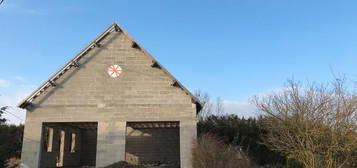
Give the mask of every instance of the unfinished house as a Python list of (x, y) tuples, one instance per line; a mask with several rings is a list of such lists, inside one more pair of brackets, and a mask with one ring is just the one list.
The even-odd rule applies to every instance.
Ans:
[(18, 106), (27, 110), (22, 152), (22, 163), (30, 168), (83, 167), (103, 167), (121, 161), (126, 161), (134, 164), (143, 163), (159, 164), (174, 167), (191, 168), (191, 146), (196, 137), (196, 115), (202, 107), (199, 101), (157, 61), (125, 32), (118, 24), (114, 23), (109, 27), (93, 41), (56, 72), (36, 90), (21, 102)]

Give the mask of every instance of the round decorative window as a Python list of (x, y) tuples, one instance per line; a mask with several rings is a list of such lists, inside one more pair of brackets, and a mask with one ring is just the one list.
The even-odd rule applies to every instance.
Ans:
[(116, 78), (119, 77), (122, 72), (122, 68), (118, 65), (114, 64), (116, 65), (112, 65), (108, 67), (108, 73), (112, 78)]

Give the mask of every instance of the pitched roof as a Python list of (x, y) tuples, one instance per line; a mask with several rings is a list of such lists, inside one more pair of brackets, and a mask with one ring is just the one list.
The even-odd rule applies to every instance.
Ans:
[(196, 106), (197, 114), (201, 110), (203, 106), (201, 102), (187, 89), (170, 73), (166, 69), (150, 54), (142, 47), (125, 31), (115, 22), (111, 25), (102, 33), (94, 40), (90, 43), (76, 55), (71, 59), (62, 67), (57, 71), (46, 81), (21, 102), (17, 106), (25, 109), (29, 105), (30, 105), (33, 100), (44, 92), (48, 88), (55, 85), (55, 81), (59, 78), (67, 71), (73, 67), (78, 67), (78, 61), (87, 53), (92, 49), (99, 46), (99, 42), (105, 38), (111, 33), (120, 31), (129, 39), (133, 42), (133, 47), (139, 48), (146, 55), (150, 57), (153, 61), (153, 66), (158, 67), (164, 71), (168, 75), (172, 78), (173, 82), (172, 85), (180, 88), (187, 94), (191, 97), (193, 102)]

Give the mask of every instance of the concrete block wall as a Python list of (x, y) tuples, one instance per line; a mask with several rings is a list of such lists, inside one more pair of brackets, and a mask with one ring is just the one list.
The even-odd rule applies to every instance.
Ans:
[(125, 159), (125, 122), (112, 122), (108, 121), (110, 122), (100, 122), (98, 128), (97, 154), (96, 165), (98, 167), (102, 167)]
[[(106, 37), (101, 43), (101, 47), (93, 49), (79, 61), (80, 68), (72, 68), (56, 81), (57, 86), (49, 89), (33, 101), (34, 106), (27, 111), (27, 116), (25, 126), (25, 135), (22, 153), (22, 159), (25, 164), (32, 168), (39, 167), (39, 158), (41, 130), (41, 126), (43, 122), (98, 122), (98, 129), (96, 163), (96, 167), (102, 167), (115, 162), (125, 159), (125, 136), (126, 122), (135, 121), (180, 121), (180, 149), (181, 167), (187, 168), (191, 168), (191, 145), (196, 136), (196, 108), (191, 99), (182, 89), (171, 86), (172, 79), (164, 72), (158, 68), (151, 67), (153, 61), (139, 49), (132, 48), (132, 42), (126, 36), (119, 32), (115, 32)], [(111, 78), (107, 73), (107, 68), (114, 64), (118, 64), (123, 70), (119, 78)]]

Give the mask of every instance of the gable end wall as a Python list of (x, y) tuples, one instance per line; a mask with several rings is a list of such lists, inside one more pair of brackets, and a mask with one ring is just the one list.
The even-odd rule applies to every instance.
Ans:
[[(40, 144), (42, 122), (98, 122), (97, 161), (97, 167), (101, 167), (121, 160), (125, 160), (125, 134), (126, 122), (131, 121), (180, 121), (180, 147), (181, 167), (191, 168), (191, 145), (196, 136), (196, 106), (192, 102), (190, 96), (178, 87), (171, 86), (172, 79), (164, 72), (158, 68), (151, 67), (152, 60), (140, 50), (131, 47), (132, 43), (127, 37), (120, 32), (114, 32), (103, 40), (100, 48), (94, 48), (79, 61), (80, 68), (72, 68), (56, 81), (56, 86), (46, 90), (45, 93), (36, 98), (33, 103), (33, 107), (27, 111), (22, 156), (23, 163), (34, 168), (39, 166)], [(115, 63), (122, 67), (123, 72), (119, 78), (111, 79), (107, 73), (107, 68)]]

